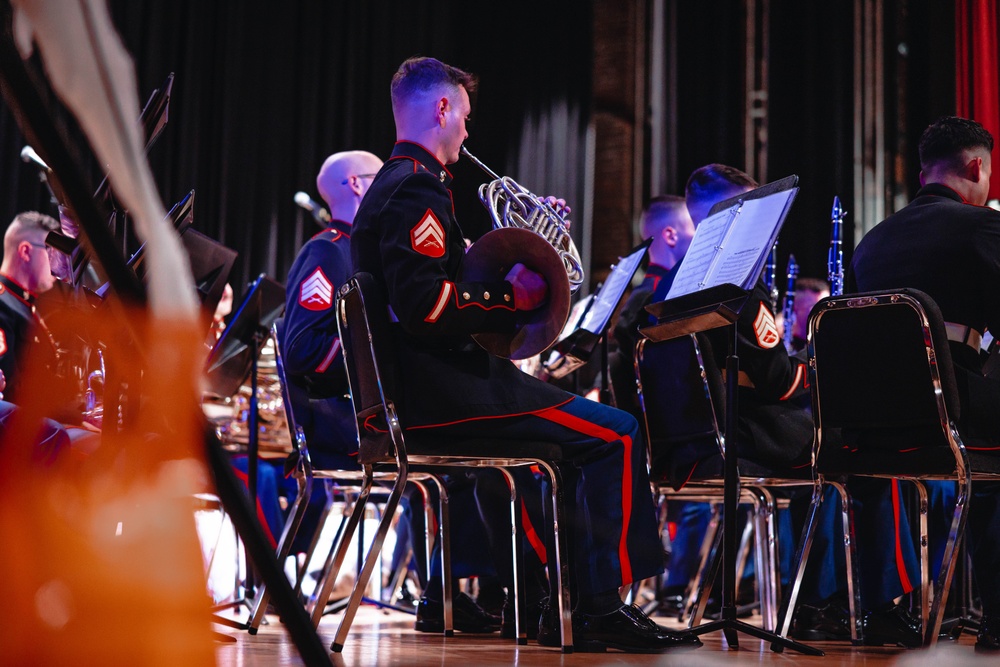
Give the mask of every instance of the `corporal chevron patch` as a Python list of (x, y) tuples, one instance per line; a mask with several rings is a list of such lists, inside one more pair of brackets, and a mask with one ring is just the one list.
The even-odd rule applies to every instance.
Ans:
[(333, 285), (318, 266), (300, 285), (299, 305), (309, 310), (318, 311), (329, 309), (333, 303)]
[(780, 340), (775, 320), (773, 314), (761, 301), (758, 313), (754, 322), (754, 329), (758, 345), (766, 349), (774, 348)]
[(428, 209), (418, 224), (411, 229), (411, 245), (414, 251), (433, 258), (439, 258), (445, 254), (445, 233), (441, 224), (431, 209)]

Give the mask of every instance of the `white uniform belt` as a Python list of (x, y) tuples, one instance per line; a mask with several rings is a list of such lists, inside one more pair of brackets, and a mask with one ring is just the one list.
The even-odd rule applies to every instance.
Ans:
[(973, 328), (968, 326), (949, 322), (944, 322), (948, 340), (966, 344), (978, 352), (980, 349), (982, 341), (982, 334)]

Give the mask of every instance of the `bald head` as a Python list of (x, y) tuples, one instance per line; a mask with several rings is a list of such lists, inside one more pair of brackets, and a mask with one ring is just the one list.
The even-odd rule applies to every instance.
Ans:
[(374, 176), (382, 167), (382, 160), (373, 154), (365, 151), (345, 151), (330, 155), (324, 162), (317, 176), (316, 182), (318, 191), (330, 209), (331, 216), (335, 219), (352, 223), (361, 200), (371, 183)]
[(743, 171), (727, 165), (712, 163), (696, 169), (689, 178), (686, 186), (685, 197), (688, 210), (695, 226), (707, 217), (708, 213), (715, 204), (758, 187), (758, 183)]
[(46, 291), (54, 285), (55, 278), (52, 276), (48, 250), (45, 245), (45, 240), (49, 231), (60, 231), (60, 223), (51, 217), (32, 210), (17, 215), (8, 227), (4, 236), (4, 254), (0, 271), (31, 292), (38, 294)]

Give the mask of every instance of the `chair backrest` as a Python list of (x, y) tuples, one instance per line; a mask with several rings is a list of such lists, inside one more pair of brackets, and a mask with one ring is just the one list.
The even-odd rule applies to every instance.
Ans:
[(959, 418), (958, 395), (944, 323), (937, 305), (927, 294), (911, 289), (884, 291), (824, 298), (812, 309), (809, 321), (809, 350), (814, 419), (818, 446), (825, 437), (838, 433), (849, 447), (904, 451), (922, 447), (954, 447), (950, 421)]
[(719, 426), (721, 402), (721, 383), (713, 382), (713, 375), (719, 373), (712, 361), (702, 354), (702, 341), (694, 333), (673, 339), (656, 342), (646, 339), (639, 341), (636, 348), (635, 366), (640, 402), (645, 420), (652, 472), (651, 477), (663, 477), (673, 459), (685, 456), (681, 449), (691, 453), (685, 458), (697, 458), (724, 450), (723, 434)]
[(308, 461), (309, 457), (304, 429), (296, 418), (295, 411), (295, 405), (306, 405), (307, 400), (303, 389), (288, 379), (283, 359), (284, 322), (283, 318), (279, 318), (272, 324), (271, 333), (274, 344), (276, 368), (282, 395), (282, 401), (293, 448)]
[(358, 463), (369, 464), (393, 460), (402, 442), (402, 434), (392, 400), (396, 386), (392, 353), (387, 303), (371, 274), (358, 272), (339, 289), (337, 300), (338, 326), (346, 365), (359, 436)]

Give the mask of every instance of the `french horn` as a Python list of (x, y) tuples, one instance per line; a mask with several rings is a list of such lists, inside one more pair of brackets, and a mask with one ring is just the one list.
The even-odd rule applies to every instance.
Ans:
[(562, 213), (509, 177), (498, 175), (462, 146), (461, 152), (491, 177), (491, 181), (480, 186), (479, 198), (491, 216), (493, 229), (474, 243), (466, 254), (460, 279), (470, 281), (501, 281), (515, 264), (520, 263), (544, 277), (549, 287), (548, 301), (543, 307), (526, 313), (514, 333), (477, 333), (472, 336), (479, 345), (494, 355), (515, 360), (526, 359), (541, 353), (555, 343), (569, 316), (572, 295), (584, 282), (584, 273), (578, 252), (569, 232), (569, 224)]

